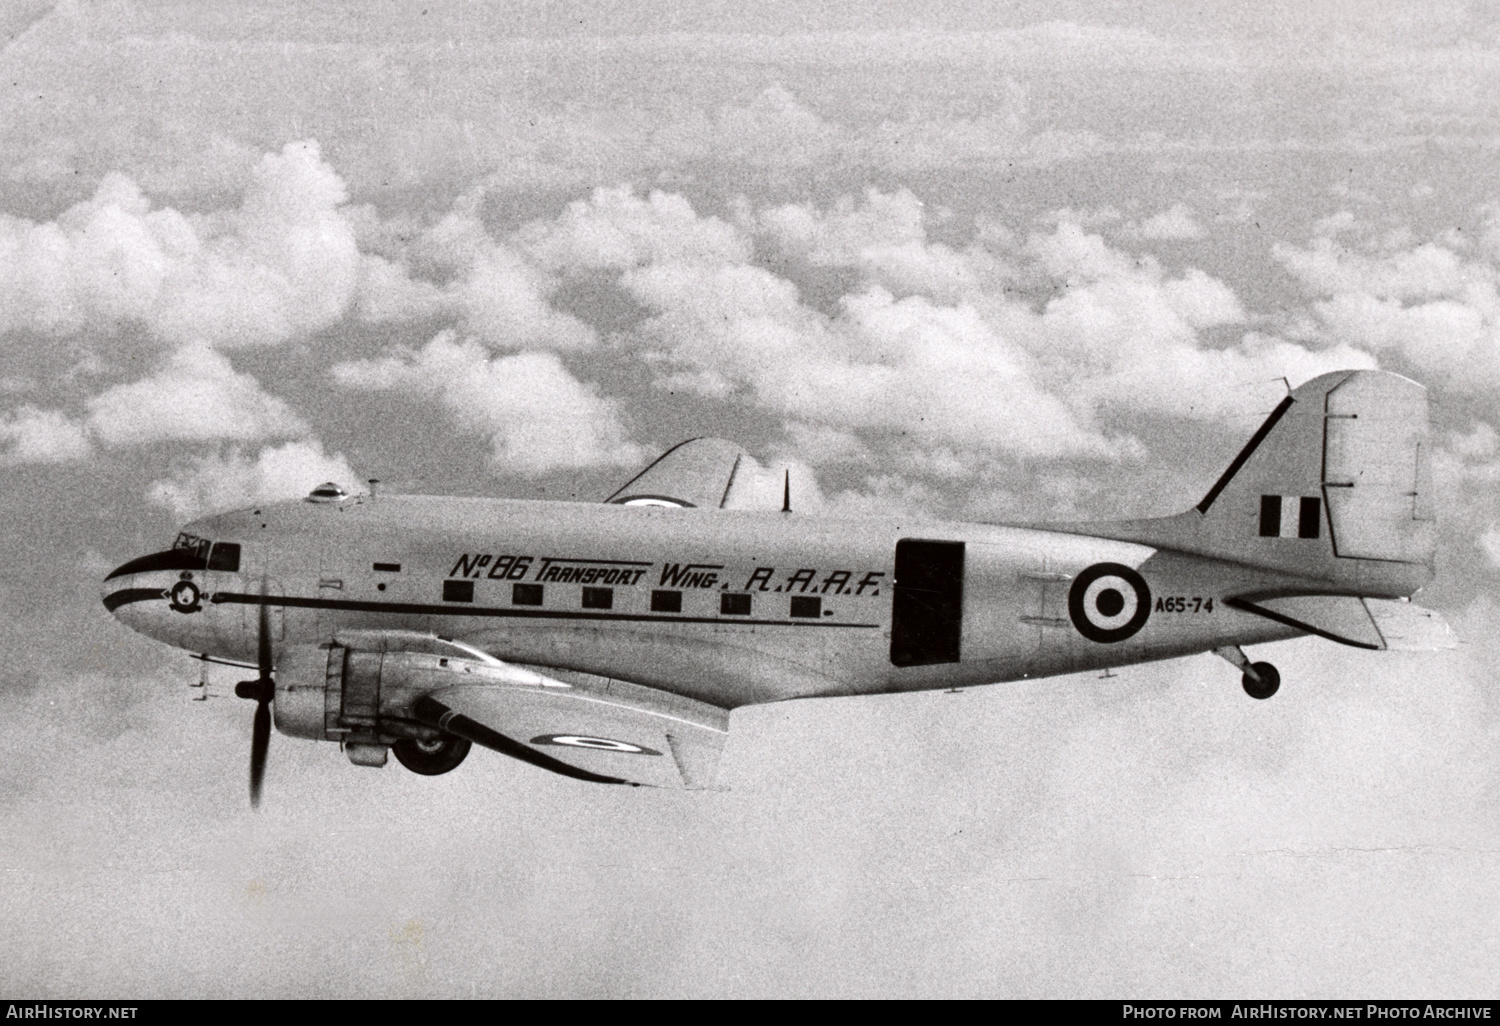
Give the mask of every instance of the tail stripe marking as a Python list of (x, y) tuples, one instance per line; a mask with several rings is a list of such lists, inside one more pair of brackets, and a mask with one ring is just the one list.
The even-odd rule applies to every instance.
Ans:
[(1321, 497), (1262, 495), (1259, 520), (1259, 536), (1266, 537), (1317, 539), (1321, 534)]
[(1196, 507), (1201, 514), (1205, 514), (1219, 495), (1249, 459), (1293, 404), (1294, 400), (1288, 395), (1275, 409)]

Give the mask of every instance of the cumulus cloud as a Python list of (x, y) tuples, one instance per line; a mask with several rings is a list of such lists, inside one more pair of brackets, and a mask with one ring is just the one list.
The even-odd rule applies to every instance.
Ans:
[[(925, 452), (927, 470), (979, 460), (1115, 459), (1142, 451), (1129, 432), (1109, 425), (1121, 413), (1216, 419), (1245, 412), (1233, 386), (1373, 363), (1358, 341), (1337, 339), (1314, 347), (1241, 329), (1250, 320), (1231, 287), (1194, 267), (1168, 274), (1154, 258), (1112, 246), (1067, 211), (1057, 212), (1054, 229), (1022, 238), (981, 218), (967, 241), (949, 228), (940, 243), (927, 233), (952, 215), (928, 209), (913, 192), (870, 190), (826, 205), (733, 203), (729, 220), (699, 213), (679, 194), (600, 188), (553, 218), (532, 220), (503, 238), (491, 234), (479, 216), (483, 189), (461, 197), (451, 212), (427, 228), (384, 223), (370, 208), (347, 209), (338, 177), (305, 144), (264, 159), (239, 209), (199, 217), (154, 210), (120, 178), (50, 227), (66, 240), (68, 225), (117, 224), (111, 238), (134, 240), (123, 262), (152, 281), (93, 286), (96, 308), (153, 326), (164, 339), (194, 306), (168, 286), (186, 280), (199, 304), (231, 288), (250, 294), (281, 274), (281, 324), (261, 336), (276, 340), (341, 317), (352, 305), (367, 323), (451, 325), (419, 351), (337, 365), (333, 377), (346, 386), (437, 396), (464, 427), (491, 439), (495, 467), (523, 472), (635, 462), (642, 453), (629, 439), (616, 401), (576, 379), (552, 352), (599, 348), (598, 329), (555, 303), (579, 278), (618, 297), (623, 318), (609, 339), (612, 352), (645, 366), (659, 387), (750, 403), (781, 421), (808, 458), (843, 462), (896, 446)], [(245, 340), (206, 311), (204, 339), (180, 349), (155, 376), (110, 389), (90, 402), (85, 425), (106, 446), (164, 440), (296, 438), (310, 430), (293, 412), (205, 346)], [(1201, 230), (1192, 209), (1178, 203), (1130, 230), (1139, 238), (1186, 238)], [(762, 96), (755, 117), (795, 117), (785, 92)], [(1442, 259), (1426, 252), (1402, 273), (1441, 280)], [(338, 268), (333, 290), (312, 289), (320, 253)], [(134, 256), (176, 238), (166, 270)], [(74, 250), (104, 234), (91, 229), (75, 232)], [(47, 309), (90, 309), (70, 301)]]
[(872, 249), (898, 248), (909, 244), (926, 242), (925, 205), (909, 189), (887, 194), (870, 187), (859, 201), (848, 195), (839, 198), (829, 208), (821, 210), (811, 204), (787, 204), (756, 211), (743, 203), (738, 215), (742, 224), (784, 250), (798, 254), (810, 263), (823, 266), (840, 265), (855, 266)]
[(941, 504), (937, 493), (924, 483), (896, 474), (880, 474), (864, 477), (859, 487), (838, 491), (827, 500), (827, 507), (834, 515), (857, 516), (878, 516), (901, 515), (930, 518)]
[(812, 204), (788, 204), (757, 210), (741, 200), (735, 220), (779, 261), (816, 268), (848, 268), (899, 297), (917, 294), (951, 303), (985, 288), (996, 288), (1011, 277), (1011, 271), (985, 247), (975, 244), (961, 251), (927, 239), (928, 212), (924, 203), (907, 189), (887, 194), (871, 187), (860, 199), (845, 195), (823, 210)]
[(181, 520), (261, 502), (302, 497), (323, 481), (335, 481), (352, 491), (357, 478), (342, 454), (327, 454), (316, 441), (294, 441), (275, 447), (265, 447), (252, 456), (235, 447), (222, 454), (207, 455), (193, 460), (167, 478), (153, 482), (146, 493), (149, 503), (171, 510)]
[(1407, 250), (1384, 255), (1372, 255), (1349, 248), (1329, 238), (1317, 238), (1306, 249), (1280, 243), (1273, 246), (1273, 255), (1312, 291), (1328, 294), (1363, 292), (1380, 299), (1425, 300), (1454, 294), (1472, 281), (1476, 270), (1448, 248), (1429, 243)]
[(453, 331), (443, 331), (418, 352), (372, 360), (340, 363), (332, 368), (333, 380), (348, 389), (394, 391), (439, 397), (461, 426), (489, 437), (493, 451), (492, 460), (497, 469), (533, 475), (559, 469), (635, 464), (644, 459), (645, 451), (628, 440), (617, 402), (573, 377), (554, 353), (528, 352), (492, 357), (473, 340), (460, 340)]
[(1206, 233), (1190, 207), (1180, 202), (1173, 204), (1170, 208), (1144, 220), (1138, 225), (1132, 226), (1131, 233), (1144, 239), (1156, 241), (1171, 240), (1190, 240), (1202, 238)]
[[(926, 207), (910, 190), (844, 196), (823, 207), (808, 203), (756, 206), (744, 197), (733, 202), (729, 220), (700, 213), (681, 195), (597, 188), (556, 217), (532, 220), (504, 239), (489, 236), (475, 214), (476, 196), (466, 197), (432, 228), (396, 235), (365, 217), (361, 235), (383, 252), (366, 254), (360, 305), (368, 320), (452, 319), (466, 338), (496, 350), (565, 350), (598, 344), (594, 328), (551, 305), (559, 290), (588, 275), (593, 296), (618, 290), (624, 325), (611, 336), (611, 349), (649, 367), (658, 387), (718, 400), (736, 398), (778, 416), (807, 446), (806, 457), (837, 461), (877, 440), (925, 449), (928, 469), (970, 457), (1046, 460), (1082, 455), (1111, 459), (1142, 452), (1138, 443), (1100, 419), (1123, 413), (1216, 420), (1245, 415), (1243, 386), (1288, 379), (1294, 384), (1328, 370), (1374, 365), (1370, 353), (1351, 343), (1310, 346), (1241, 328), (1251, 319), (1229, 285), (1193, 267), (1169, 274), (1155, 258), (1112, 246), (1068, 210), (1055, 212), (1053, 229), (1021, 238), (991, 218), (979, 218), (967, 243), (933, 242), (928, 229), (952, 216)], [(613, 412), (606, 413), (600, 435), (570, 456), (547, 455), (550, 445), (528, 443), (534, 462), (507, 440), (518, 431), (487, 397), (506, 394), (488, 360), (458, 359), (451, 336), (418, 353), (338, 368), (345, 384), (441, 394), (463, 423), (495, 439), (497, 467), (537, 468), (606, 462), (626, 436)], [(1137, 237), (1187, 237), (1201, 230), (1191, 209), (1179, 203), (1130, 230)], [(418, 367), (455, 379), (459, 367), (478, 372), (477, 385), (420, 384)], [(598, 402), (565, 389), (568, 408), (592, 408)], [(567, 372), (554, 360), (546, 377), (558, 383)]]
[[(902, 432), (945, 443), (959, 438), (987, 450), (1031, 457), (1083, 452), (1106, 456), (1110, 447), (1030, 379), (1027, 356), (993, 331), (971, 305), (942, 305), (916, 293), (935, 291), (947, 298), (974, 288), (976, 259), (925, 242), (922, 205), (910, 192), (842, 200), (828, 211), (790, 205), (759, 212), (741, 202), (733, 226), (695, 213), (681, 197), (636, 198), (626, 191), (597, 192), (588, 204), (574, 204), (556, 225), (534, 224), (526, 229), (531, 248), (552, 267), (623, 268), (618, 284), (652, 315), (621, 340), (659, 368), (658, 385), (719, 398), (738, 393), (815, 432)], [(826, 316), (802, 303), (796, 284), (752, 262), (753, 239), (809, 266), (855, 265), (867, 279), (862, 291), (844, 296), (837, 316)], [(882, 284), (894, 278), (906, 286), (900, 299)]]
[(637, 301), (657, 312), (642, 329), (680, 373), (666, 380), (714, 396), (746, 388), (757, 402), (784, 416), (837, 428), (911, 434), (932, 441), (960, 441), (983, 450), (1032, 457), (1083, 453), (1106, 456), (1109, 446), (1078, 420), (1065, 405), (1035, 385), (1026, 355), (990, 329), (972, 306), (940, 307), (919, 296), (898, 301), (878, 286), (843, 300), (841, 315), (830, 318), (800, 305), (793, 285), (758, 267), (736, 266), (705, 268), (673, 263), (629, 272), (623, 282)]
[(0, 464), (39, 463), (63, 463), (87, 458), (92, 449), (89, 437), (84, 427), (60, 411), (25, 406), (0, 418), (0, 445), (5, 446), (0, 456)]
[(221, 439), (245, 441), (305, 435), (309, 427), (283, 401), (264, 392), (253, 376), (235, 372), (226, 356), (201, 346), (188, 346), (176, 351), (156, 374), (135, 382), (118, 385), (93, 398), (88, 405), (88, 425), (95, 435), (108, 447), (164, 441), (187, 441)]
[(730, 224), (712, 216), (700, 216), (683, 196), (657, 191), (642, 199), (628, 186), (595, 189), (588, 200), (571, 202), (557, 219), (531, 221), (518, 234), (519, 241), (540, 265), (550, 270), (624, 270), (644, 263), (684, 260), (695, 262), (744, 262), (751, 256), (748, 240)]
[(1235, 293), (1225, 283), (1191, 267), (1177, 277), (1170, 276), (1154, 258), (1117, 249), (1066, 219), (1053, 232), (1030, 235), (1022, 250), (1048, 282), (1063, 286), (1038, 309), (1002, 296), (982, 305), (988, 317), (1027, 350), (1043, 369), (1042, 380), (1082, 409), (1219, 421), (1244, 412), (1240, 386), (1286, 377), (1292, 384), (1334, 369), (1373, 366), (1372, 356), (1348, 345), (1315, 349), (1255, 332), (1244, 332), (1237, 342), (1226, 345), (1209, 334), (1237, 328), (1249, 319)]
[(133, 180), (117, 173), (106, 176), (93, 197), (44, 224), (0, 214), (0, 333), (30, 330), (55, 335), (113, 331), (125, 323), (140, 324), (167, 343), (203, 342), (222, 346), (274, 344), (324, 328), (340, 319), (353, 297), (360, 259), (352, 230), (338, 211), (346, 197), (342, 181), (321, 158), (316, 142), (300, 142), (263, 158), (255, 169), (240, 207), (202, 215), (186, 214), (170, 208), (154, 209)]
[[(1107, 458), (1141, 451), (1132, 439), (1103, 429), (1099, 417), (1110, 411), (1215, 420), (1245, 413), (1241, 385), (1289, 378), (1293, 383), (1334, 368), (1373, 365), (1369, 354), (1349, 345), (1312, 348), (1252, 331), (1227, 344), (1224, 335), (1250, 319), (1227, 284), (1193, 267), (1171, 275), (1152, 257), (1115, 248), (1062, 210), (1053, 230), (1022, 239), (990, 222), (976, 223), (970, 242), (951, 245), (928, 238), (929, 225), (949, 215), (931, 211), (909, 190), (845, 196), (824, 207), (803, 203), (758, 207), (743, 198), (733, 203), (731, 221), (699, 214), (682, 196), (656, 192), (644, 198), (622, 188), (596, 191), (554, 219), (532, 221), (508, 241), (537, 268), (562, 280), (581, 273), (608, 275), (634, 308), (648, 313), (613, 336), (611, 345), (652, 367), (658, 386), (718, 400), (737, 398), (779, 416), (820, 459), (863, 450), (876, 438), (937, 450), (1032, 460), (1082, 455)], [(1154, 233), (1185, 235), (1193, 212), (1180, 204), (1162, 213)], [(804, 299), (804, 284), (822, 297)]]
[[(1215, 420), (1244, 413), (1240, 386), (1284, 378), (1296, 383), (1331, 369), (1373, 366), (1371, 355), (1351, 345), (1310, 347), (1249, 331), (1227, 346), (1222, 336), (1250, 320), (1231, 287), (1194, 267), (1172, 276), (1154, 258), (1113, 247), (1067, 211), (1058, 211), (1055, 229), (1020, 239), (991, 220), (976, 224), (975, 240), (961, 250), (927, 240), (927, 214), (911, 193), (882, 194), (872, 189), (859, 201), (847, 198), (822, 211), (806, 205), (788, 205), (755, 212), (743, 207), (736, 220), (777, 251), (816, 266), (842, 266), (856, 273), (867, 288), (878, 284), (896, 295), (929, 299), (935, 308), (973, 310), (970, 330), (1000, 341), (1027, 369), (1029, 388), (1063, 403), (1077, 424), (1090, 425), (1102, 411), (1118, 411)], [(983, 360), (950, 368), (947, 391), (967, 394), (988, 377)], [(1191, 211), (1172, 207), (1164, 223), (1183, 227)], [(961, 400), (949, 400), (951, 419), (974, 415)], [(967, 445), (964, 434), (949, 432), (948, 441)], [(1024, 410), (1027, 391), (1013, 392)], [(1045, 296), (1039, 307), (1026, 297)]]
[(865, 443), (855, 434), (822, 424), (813, 424), (792, 420), (783, 426), (796, 451), (803, 454), (815, 463), (858, 461), (868, 460), (872, 455)]
[(460, 208), (419, 234), (395, 260), (372, 254), (365, 257), (359, 292), (359, 313), (368, 322), (414, 321), (436, 317), (459, 323), (466, 333), (497, 349), (543, 348), (569, 350), (587, 348), (597, 342), (594, 330), (578, 318), (553, 308), (549, 300), (559, 281), (514, 246), (491, 237), (474, 213)]
[(1486, 256), (1468, 260), (1450, 247), (1431, 243), (1372, 252), (1347, 246), (1323, 236), (1303, 248), (1278, 243), (1272, 252), (1314, 298), (1308, 336), (1402, 357), (1422, 376), (1470, 393), (1494, 388), (1500, 381), (1500, 268)]
[(0, 418), (0, 443), (6, 445), (0, 463), (64, 462), (88, 457), (95, 441), (110, 449), (162, 442), (247, 441), (305, 436), (310, 428), (285, 402), (265, 392), (253, 376), (235, 372), (226, 356), (205, 347), (190, 345), (173, 352), (154, 374), (136, 381), (115, 385), (87, 401), (85, 414), (77, 418), (60, 409), (45, 410), (27, 405)]

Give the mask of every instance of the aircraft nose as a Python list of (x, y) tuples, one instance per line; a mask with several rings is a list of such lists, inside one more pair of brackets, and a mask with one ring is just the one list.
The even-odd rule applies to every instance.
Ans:
[(115, 568), (105, 578), (102, 600), (107, 610), (131, 627), (148, 633), (161, 630), (161, 617), (168, 605), (160, 600), (170, 600), (170, 608), (174, 614), (196, 613), (203, 608), (203, 582), (194, 578), (206, 568), (206, 542), (201, 545), (175, 545), (169, 549), (137, 557)]
[(158, 568), (148, 564), (154, 558), (149, 556), (130, 560), (111, 571), (102, 581), (101, 600), (106, 609), (118, 618), (122, 618), (122, 609), (137, 603), (163, 597), (166, 593), (160, 581), (160, 575), (152, 572)]

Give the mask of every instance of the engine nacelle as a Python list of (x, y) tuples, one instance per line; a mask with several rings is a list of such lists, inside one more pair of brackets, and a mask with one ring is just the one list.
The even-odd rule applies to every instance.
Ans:
[(347, 746), (387, 746), (403, 738), (433, 742), (444, 735), (411, 717), (411, 704), (424, 694), (457, 684), (514, 684), (518, 673), (525, 672), (473, 652), (472, 657), (457, 646), (437, 638), (412, 640), (402, 638), (403, 647), (392, 650), (337, 644), (329, 646), (294, 646), (283, 651), (276, 672), (274, 719), (278, 731), (291, 736), (345, 742)]

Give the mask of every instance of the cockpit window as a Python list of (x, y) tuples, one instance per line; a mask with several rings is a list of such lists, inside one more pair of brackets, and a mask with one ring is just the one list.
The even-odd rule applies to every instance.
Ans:
[(205, 557), (190, 547), (174, 547), (174, 548), (136, 558), (118, 567), (107, 576), (106, 580), (133, 574), (160, 571), (204, 570), (206, 565)]
[(214, 570), (228, 572), (238, 572), (241, 559), (241, 546), (237, 543), (222, 543), (214, 544), (210, 541), (184, 532), (178, 535), (171, 549), (134, 559), (112, 571), (106, 579), (132, 574), (166, 570)]
[(185, 550), (200, 559), (206, 559), (209, 553), (210, 541), (184, 532), (178, 535), (173, 545), (173, 550)]
[(240, 545), (236, 543), (225, 543), (221, 542), (214, 544), (207, 562), (207, 569), (213, 571), (238, 572), (240, 563)]

